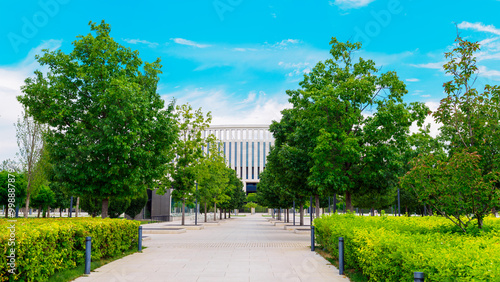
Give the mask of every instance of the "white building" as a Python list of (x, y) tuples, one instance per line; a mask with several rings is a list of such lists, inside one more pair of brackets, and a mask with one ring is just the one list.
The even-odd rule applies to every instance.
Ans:
[[(213, 134), (219, 142), (217, 149), (224, 152), (227, 165), (236, 171), (237, 174), (244, 184), (244, 189), (247, 193), (256, 192), (258, 182), (260, 173), (264, 170), (266, 162), (266, 158), (272, 146), (274, 146), (274, 139), (268, 125), (212, 125), (204, 132), (203, 137)], [(214, 148), (204, 147), (204, 151), (212, 150)]]

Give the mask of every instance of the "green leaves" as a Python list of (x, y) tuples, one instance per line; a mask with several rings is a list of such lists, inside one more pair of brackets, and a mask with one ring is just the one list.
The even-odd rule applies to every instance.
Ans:
[[(354, 62), (354, 53), (362, 47), (360, 43), (340, 42), (334, 37), (330, 43), (332, 58), (317, 64), (304, 78), (300, 83), (301, 89), (287, 91), (294, 109), (282, 111), (283, 117), (280, 123), (276, 123), (270, 128), (276, 139), (276, 145), (278, 152), (287, 146), (298, 149), (294, 152), (302, 159), (304, 166), (288, 167), (280, 171), (290, 170), (290, 174), (303, 176), (301, 185), (296, 185), (289, 190), (306, 190), (309, 195), (331, 195), (335, 193), (386, 193), (392, 191), (398, 177), (402, 172), (404, 165), (402, 159), (407, 146), (410, 125), (414, 122), (422, 124), (429, 110), (423, 103), (404, 104), (402, 98), (407, 92), (405, 85), (393, 71), (379, 74), (374, 61), (361, 58)], [(288, 184), (277, 181), (284, 186)]]
[(51, 128), (47, 137), (47, 143), (52, 147), (51, 155), (57, 180), (63, 183), (75, 195), (92, 195), (101, 199), (111, 197), (133, 195), (153, 184), (153, 180), (163, 177), (167, 165), (172, 159), (171, 147), (178, 135), (173, 116), (173, 103), (165, 107), (163, 101), (156, 91), (161, 66), (159, 58), (153, 63), (143, 63), (137, 51), (133, 51), (120, 45), (110, 37), (110, 26), (103, 21), (99, 24), (90, 22), (92, 34), (77, 36), (72, 53), (66, 54), (59, 50), (51, 52), (45, 50), (43, 55), (36, 57), (40, 64), (48, 67), (49, 72), (45, 75), (36, 70), (34, 78), (27, 78), (22, 89), (24, 94), (17, 99), (29, 109), (29, 113), (38, 121), (49, 124)]

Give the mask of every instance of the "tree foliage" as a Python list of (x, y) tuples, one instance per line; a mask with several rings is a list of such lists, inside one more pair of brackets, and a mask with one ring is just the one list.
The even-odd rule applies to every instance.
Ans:
[(287, 91), (294, 109), (283, 111), (283, 119), (271, 129), (277, 138), (277, 147), (285, 147), (283, 154), (294, 157), (285, 159), (286, 167), (292, 167), (288, 162), (295, 162), (294, 168), (286, 170), (289, 175), (296, 175), (300, 177), (299, 183), (304, 183), (304, 176), (307, 176), (307, 186), (303, 184), (295, 185), (294, 190), (311, 191), (309, 195), (315, 195), (318, 203), (318, 196), (330, 196), (335, 193), (344, 194), (348, 209), (352, 211), (351, 195), (355, 194), (374, 193), (385, 194), (393, 189), (404, 166), (404, 150), (407, 146), (410, 125), (414, 122), (421, 126), (428, 110), (423, 103), (403, 103), (403, 97), (407, 92), (406, 87), (394, 71), (382, 73), (375, 66), (375, 61), (360, 58), (354, 63), (354, 53), (362, 47), (360, 43), (340, 42), (334, 37), (331, 42), (331, 59), (317, 63), (310, 73), (304, 75), (304, 80), (299, 83), (300, 89)]
[(162, 181), (165, 185), (159, 189), (160, 194), (171, 187), (174, 188), (172, 195), (175, 199), (182, 201), (182, 215), (181, 224), (184, 225), (185, 217), (185, 208), (186, 200), (189, 201), (193, 200), (196, 176), (196, 167), (203, 158), (203, 148), (210, 140), (205, 139), (202, 135), (203, 131), (207, 128), (211, 121), (211, 112), (207, 113), (206, 118), (200, 109), (193, 111), (192, 105), (186, 104), (176, 106), (175, 118), (177, 129), (180, 137), (176, 139), (173, 146), (173, 152), (176, 157), (174, 162), (170, 164), (169, 169)]
[(140, 213), (145, 206), (148, 200), (148, 196), (146, 191), (144, 191), (132, 198), (130, 204), (126, 210), (125, 213), (133, 219), (136, 216)]
[(413, 168), (401, 180), (403, 186), (408, 185), (416, 192), (420, 201), (431, 206), (437, 211), (451, 220), (465, 232), (467, 227), (473, 219), (477, 219), (478, 227), (482, 228), (483, 219), (490, 210), (499, 206), (500, 198), (498, 178), (500, 171), (498, 166), (500, 145), (499, 131), (500, 87), (496, 86), (486, 85), (482, 94), (474, 86), (478, 70), (474, 53), (480, 50), (479, 44), (465, 40), (458, 35), (455, 41), (455, 48), (451, 51), (444, 54), (449, 61), (443, 66), (446, 73), (453, 77), (443, 85), (444, 91), (447, 95), (441, 102), (437, 111), (433, 113), (436, 121), (442, 123), (439, 139), (443, 142), (446, 152), (436, 152), (429, 155), (421, 154), (411, 162)]
[(165, 109), (164, 102), (156, 92), (161, 67), (159, 59), (152, 63), (143, 63), (138, 53), (115, 42), (110, 35), (110, 26), (103, 21), (101, 24), (90, 23), (92, 33), (85, 36), (77, 36), (72, 53), (66, 54), (60, 50), (54, 51), (44, 50), (43, 56), (36, 56), (37, 61), (43, 66), (47, 66), (49, 71), (46, 75), (37, 70), (34, 77), (26, 79), (22, 90), (24, 95), (17, 97), (37, 122), (48, 124), (50, 128), (46, 140), (52, 148), (51, 157), (59, 180), (73, 193), (78, 196), (90, 196), (102, 199), (102, 216), (107, 217), (107, 204), (110, 197), (134, 195), (143, 190), (156, 179), (160, 178), (165, 172), (165, 165), (171, 161), (171, 145), (177, 136), (172, 114), (173, 103)]

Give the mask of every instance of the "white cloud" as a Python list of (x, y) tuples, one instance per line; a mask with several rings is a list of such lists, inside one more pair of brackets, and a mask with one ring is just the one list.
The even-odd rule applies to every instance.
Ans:
[(284, 91), (278, 95), (269, 95), (263, 91), (250, 91), (246, 99), (241, 100), (231, 93), (227, 93), (224, 89), (212, 89), (190, 88), (189, 87), (178, 91), (161, 95), (167, 102), (175, 97), (177, 104), (184, 104), (189, 102), (196, 109), (201, 107), (204, 113), (211, 112), (213, 117), (212, 122), (213, 125), (254, 124), (269, 124), (274, 120), (281, 120), (281, 111), (286, 108), (291, 108), (291, 104), (288, 103), (286, 95), (283, 95)]
[(419, 82), (420, 80), (416, 78), (410, 78), (405, 80), (408, 82)]
[(132, 39), (124, 39), (122, 40), (130, 44), (139, 44), (137, 43), (145, 44), (152, 48), (154, 48), (158, 46), (159, 44), (154, 42), (146, 41), (148, 40)]
[(489, 78), (495, 80), (500, 80), (500, 71), (498, 70), (489, 69), (485, 66), (478, 66), (479, 74), (481, 76)]
[(442, 70), (445, 63), (446, 62), (431, 62), (433, 63), (417, 64), (411, 64), (409, 65), (415, 67), (419, 68), (434, 69)]
[(337, 0), (333, 1), (329, 1), (329, 4), (332, 6), (337, 6), (340, 8), (345, 10), (350, 9), (355, 9), (367, 6), (368, 5), (372, 2), (376, 1), (374, 0)]
[(176, 43), (182, 45), (192, 46), (198, 48), (206, 48), (212, 46), (210, 45), (197, 43), (193, 41), (181, 38), (173, 38), (172, 40)]
[(496, 35), (500, 35), (500, 29), (497, 29), (495, 26), (491, 25), (485, 25), (482, 23), (472, 23), (465, 21), (461, 22), (463, 23), (458, 24), (458, 28), (463, 29), (470, 29), (478, 31), (491, 33)]
[(2, 138), (0, 138), (0, 162), (8, 158), (13, 159), (18, 151), (15, 126), (14, 125), (21, 114), (22, 110), (22, 106), (17, 100), (17, 96), (22, 95), (21, 86), (24, 85), (24, 80), (28, 77), (32, 77), (34, 70), (38, 69), (45, 72), (47, 68), (42, 68), (35, 60), (35, 54), (41, 54), (41, 49), (46, 49), (53, 50), (58, 49), (61, 45), (61, 41), (55, 40), (50, 40), (44, 42), (39, 46), (31, 50), (25, 59), (21, 62), (13, 66), (5, 67), (0, 66), (0, 130)]

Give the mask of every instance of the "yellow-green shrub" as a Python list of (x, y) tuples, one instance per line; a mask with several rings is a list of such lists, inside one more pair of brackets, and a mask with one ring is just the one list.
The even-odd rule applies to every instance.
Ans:
[(14, 279), (24, 281), (44, 281), (56, 271), (75, 267), (84, 263), (85, 249), (85, 238), (88, 236), (92, 237), (92, 260), (96, 260), (114, 256), (132, 247), (137, 246), (139, 222), (127, 220), (87, 218), (31, 219), (19, 219), (15, 222), (16, 232), (16, 274), (8, 274), (7, 259), (8, 251), (11, 247), (7, 245), (10, 232), (7, 228), (11, 223), (4, 219), (0, 220), (0, 266), (0, 281), (6, 281)]
[(344, 237), (345, 245), (345, 263), (347, 268), (355, 268), (360, 269), (373, 281), (413, 281), (413, 272), (422, 270), (426, 275), (426, 281), (500, 281), (500, 220), (489, 218), (485, 220), (485, 226), (489, 226), (489, 230), (476, 236), (454, 232), (453, 226), (445, 219), (437, 217), (360, 217), (352, 215), (333, 215), (320, 218), (314, 221), (318, 243), (328, 250), (334, 257), (338, 257), (338, 237)]

